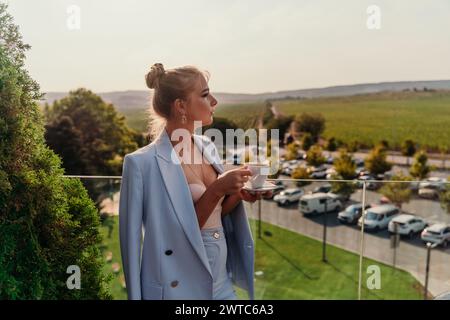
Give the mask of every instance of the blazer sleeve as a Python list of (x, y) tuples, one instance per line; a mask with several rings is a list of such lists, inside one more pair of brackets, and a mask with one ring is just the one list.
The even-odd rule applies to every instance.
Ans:
[(125, 278), (128, 295), (128, 299), (133, 300), (141, 300), (141, 294), (140, 270), (141, 260), (142, 223), (143, 211), (143, 182), (141, 173), (133, 158), (126, 155), (124, 159), (120, 191), (119, 214), (119, 227), (120, 247)]

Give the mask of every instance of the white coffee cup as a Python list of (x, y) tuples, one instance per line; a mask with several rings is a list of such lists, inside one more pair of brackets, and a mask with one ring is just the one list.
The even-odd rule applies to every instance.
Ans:
[(247, 168), (251, 171), (252, 175), (249, 179), (249, 181), (251, 188), (255, 188), (255, 189), (263, 187), (264, 184), (268, 176), (270, 171), (270, 167), (269, 164), (265, 163), (247, 163)]

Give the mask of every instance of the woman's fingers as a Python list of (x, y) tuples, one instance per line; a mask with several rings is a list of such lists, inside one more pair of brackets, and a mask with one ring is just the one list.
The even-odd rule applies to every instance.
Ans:
[(241, 176), (251, 176), (252, 174), (252, 172), (248, 169), (238, 169), (237, 173), (238, 172)]

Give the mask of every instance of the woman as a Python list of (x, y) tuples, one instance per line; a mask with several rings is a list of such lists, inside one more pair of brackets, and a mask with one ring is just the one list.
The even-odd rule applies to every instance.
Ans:
[[(194, 67), (188, 66), (165, 71), (162, 64), (153, 65), (146, 77), (147, 86), (154, 91), (152, 107), (153, 121), (152, 125), (154, 141), (145, 147), (125, 156), (121, 186), (119, 215), (121, 252), (129, 299), (237, 299), (232, 283), (248, 291), (249, 299), (254, 299), (254, 256), (253, 241), (242, 200), (252, 202), (260, 198), (262, 194), (252, 195), (241, 188), (251, 174), (245, 166), (225, 172), (214, 146), (206, 136), (194, 134), (194, 122), (200, 121), (202, 126), (211, 125), (217, 101), (209, 91), (206, 75)], [(186, 132), (181, 152), (175, 152), (180, 142), (172, 139), (179, 131)]]

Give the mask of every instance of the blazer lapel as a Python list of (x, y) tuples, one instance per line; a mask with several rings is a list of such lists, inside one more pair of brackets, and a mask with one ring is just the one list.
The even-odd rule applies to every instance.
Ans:
[(208, 162), (212, 164), (216, 171), (220, 174), (224, 172), (224, 167), (220, 160), (220, 158), (218, 154), (217, 155), (217, 150), (211, 141), (203, 136), (194, 134), (193, 137), (194, 141), (202, 154), (203, 154), (208, 161)]
[[(185, 175), (180, 164), (175, 163), (171, 158), (172, 150), (174, 150), (165, 128), (156, 141), (157, 157), (157, 162), (166, 188), (177, 218), (193, 248), (208, 271), (212, 275), (211, 268), (206, 253), (201, 235), (196, 213), (192, 198)], [(220, 170), (220, 166), (216, 164), (215, 168)]]

